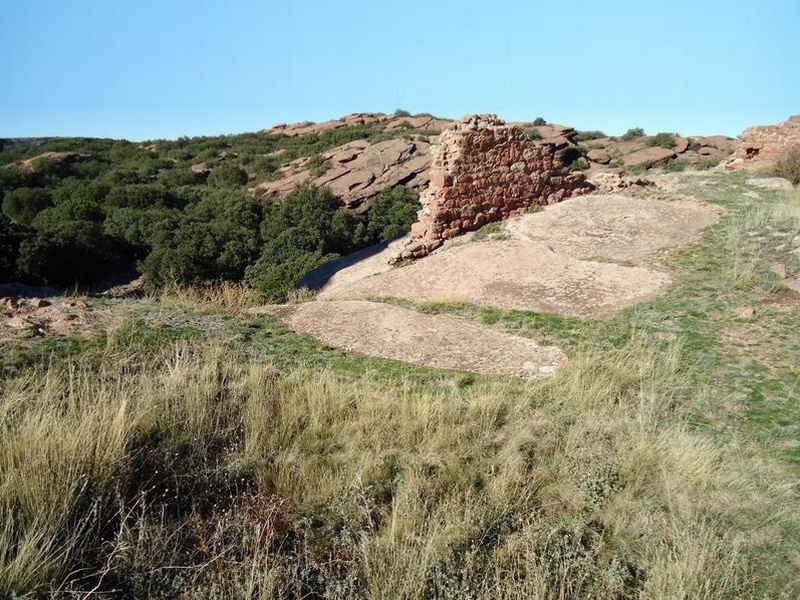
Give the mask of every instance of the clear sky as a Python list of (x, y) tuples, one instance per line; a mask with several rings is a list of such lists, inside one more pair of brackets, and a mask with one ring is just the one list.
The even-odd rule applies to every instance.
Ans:
[(540, 115), (549, 121), (618, 135), (635, 126), (654, 132), (738, 135), (747, 125), (776, 123), (800, 112), (800, 0), (547, 0), (409, 0), (388, 2), (379, 0), (0, 0), (0, 38), (4, 50), (0, 68), (0, 137), (60, 135), (116, 137), (136, 140), (255, 131), (283, 122), (328, 120), (352, 112), (392, 112), (397, 108), (455, 118), (475, 112), (492, 112), (507, 120), (532, 120)]

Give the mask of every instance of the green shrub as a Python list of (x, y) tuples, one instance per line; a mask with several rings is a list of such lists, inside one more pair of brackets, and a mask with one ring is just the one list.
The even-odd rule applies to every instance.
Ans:
[(605, 133), (601, 131), (597, 130), (591, 130), (587, 131), (579, 131), (575, 134), (574, 139), (577, 142), (587, 141), (597, 139), (603, 138), (607, 137)]
[[(137, 222), (130, 223), (132, 215), (118, 215), (106, 226), (110, 231), (126, 237), (131, 243), (149, 245), (153, 248), (141, 265), (141, 270), (150, 285), (162, 285), (169, 282), (190, 283), (221, 279), (228, 280), (240, 280), (244, 274), (245, 268), (258, 258), (261, 240), (259, 233), (261, 222), (261, 207), (242, 195), (237, 196), (223, 190), (213, 191), (209, 190), (196, 202), (189, 204), (177, 222), (169, 223), (172, 228), (156, 225), (156, 233), (148, 235), (146, 226), (139, 230)], [(168, 217), (173, 214), (156, 211), (149, 218)]]
[(653, 136), (647, 141), (647, 145), (651, 147), (660, 147), (668, 149), (673, 149), (676, 145), (675, 136), (676, 134), (665, 132), (660, 132)]
[(67, 221), (55, 220), (38, 229), (35, 235), (22, 241), (20, 245), (17, 266), (23, 276), (48, 283), (69, 284), (95, 281), (104, 275), (117, 258), (108, 238), (104, 236), (101, 226), (95, 222), (83, 220), (73, 220)]
[(548, 123), (547, 122), (544, 118), (540, 116), (535, 119), (534, 118), (533, 125), (538, 126), (544, 125)]
[(402, 186), (383, 190), (375, 199), (369, 214), (369, 221), (367, 225), (367, 234), (371, 243), (375, 243), (388, 240), (408, 232), (415, 221), (420, 208), (418, 192)]
[(267, 300), (273, 302), (283, 301), (291, 288), (306, 274), (323, 263), (333, 259), (338, 258), (339, 254), (328, 254), (324, 252), (325, 239), (299, 227), (292, 227), (282, 232), (276, 237), (265, 244), (261, 258), (246, 269), (244, 279), (247, 284), (264, 294)]
[(405, 117), (410, 117), (412, 116), (410, 112), (406, 110), (402, 109), (396, 109), (393, 116), (402, 118)]
[(529, 140), (535, 141), (543, 139), (541, 132), (535, 127), (531, 127), (524, 130)]
[(0, 212), (0, 281), (11, 281), (17, 278), (17, 272), (16, 263), (20, 244), (24, 237), (24, 230), (9, 219)]
[(626, 133), (621, 136), (622, 141), (630, 141), (645, 135), (645, 131), (641, 128), (637, 127), (638, 128), (633, 128), (629, 129)]
[(794, 185), (800, 184), (800, 146), (794, 146), (787, 151), (776, 163), (774, 167), (773, 172), (776, 176), (784, 178), (788, 180)]
[(319, 177), (326, 173), (330, 169), (331, 165), (330, 161), (325, 159), (321, 154), (315, 154), (310, 157), (308, 164), (310, 174), (314, 177)]
[(238, 187), (247, 183), (248, 179), (247, 171), (235, 164), (231, 163), (223, 163), (212, 171), (209, 175), (207, 181), (209, 185), (221, 187)]
[(2, 212), (10, 219), (18, 224), (29, 225), (34, 218), (44, 209), (52, 206), (53, 202), (51, 195), (48, 190), (41, 188), (20, 187), (7, 193), (3, 199), (2, 206)]

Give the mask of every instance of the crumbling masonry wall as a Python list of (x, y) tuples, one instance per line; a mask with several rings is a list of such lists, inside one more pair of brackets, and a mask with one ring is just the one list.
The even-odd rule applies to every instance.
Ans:
[(722, 165), (725, 170), (733, 170), (746, 169), (758, 164), (771, 163), (781, 158), (790, 150), (794, 148), (800, 148), (800, 115), (791, 117), (787, 120), (777, 125), (761, 126), (753, 126), (746, 129), (740, 137), (740, 143), (733, 156)]
[(432, 164), (430, 170), (430, 186), (420, 197), (422, 208), (412, 229), (412, 238), (396, 258), (400, 260), (422, 257), (440, 246), (445, 240), (495, 221), (499, 221), (528, 210), (531, 206), (553, 204), (569, 196), (587, 193), (593, 189), (581, 173), (569, 173), (565, 163), (571, 152), (574, 157), (575, 146), (565, 138), (533, 142), (521, 128), (507, 125), (494, 115), (478, 115), (464, 118), (441, 133), (438, 143), (432, 147)]

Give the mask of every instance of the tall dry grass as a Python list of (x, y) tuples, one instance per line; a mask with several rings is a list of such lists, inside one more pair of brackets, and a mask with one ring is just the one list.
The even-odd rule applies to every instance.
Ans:
[(303, 368), (283, 373), (220, 345), (179, 343), (150, 350), (115, 345), (68, 363), (27, 371), (3, 383), (0, 417), (0, 595), (106, 593), (134, 596), (256, 598), (317, 596), (336, 598), (750, 598), (764, 581), (751, 556), (768, 524), (755, 531), (749, 515), (792, 514), (791, 491), (772, 484), (771, 466), (752, 460), (744, 448), (722, 447), (675, 419), (675, 403), (690, 392), (678, 342), (663, 349), (643, 338), (627, 348), (604, 354), (582, 353), (551, 381), (531, 385), (513, 381), (476, 380), (470, 385), (416, 385), (412, 373), (404, 380)]

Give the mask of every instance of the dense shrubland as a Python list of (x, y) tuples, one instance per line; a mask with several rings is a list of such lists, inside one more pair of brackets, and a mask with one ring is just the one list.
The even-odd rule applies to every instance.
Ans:
[[(281, 164), (299, 156), (319, 157), (319, 153), (351, 140), (381, 136), (380, 126), (359, 126), (295, 138), (259, 133), (230, 136), (188, 138), (144, 144), (98, 139), (66, 139), (5, 141), (0, 157), (0, 249), (0, 279), (65, 286), (96, 284), (140, 272), (152, 288), (169, 283), (197, 283), (218, 280), (249, 282), (270, 299), (280, 300), (301, 275), (325, 261), (407, 231), (416, 214), (417, 193), (401, 187), (384, 191), (366, 216), (357, 217), (344, 209), (339, 199), (327, 191), (302, 186), (282, 202), (256, 199), (247, 194), (247, 184), (276, 177)], [(271, 154), (281, 148), (280, 158)]]

